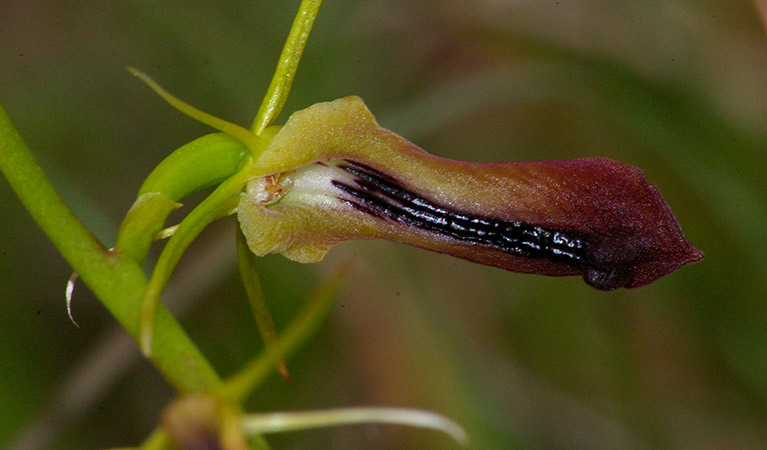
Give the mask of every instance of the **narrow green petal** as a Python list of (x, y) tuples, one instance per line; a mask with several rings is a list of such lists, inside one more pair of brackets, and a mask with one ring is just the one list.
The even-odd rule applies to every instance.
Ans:
[(251, 151), (255, 151), (258, 147), (259, 138), (249, 130), (200, 110), (172, 95), (146, 74), (132, 67), (128, 67), (127, 70), (146, 84), (172, 106), (183, 113), (190, 117), (225, 133), (235, 138), (247, 146)]
[(266, 377), (277, 363), (293, 353), (297, 348), (314, 334), (329, 310), (349, 272), (349, 267), (342, 267), (338, 269), (315, 290), (300, 313), (280, 335), (276, 344), (266, 349), (266, 351), (225, 382), (217, 391), (222, 397), (234, 402), (241, 402), (256, 388), (265, 381)]
[[(265, 300), (257, 272), (255, 256), (249, 249), (246, 240), (240, 228), (236, 233), (236, 244), (240, 273), (244, 287), (253, 312), (254, 318), (266, 348), (271, 348), (278, 343), (277, 335), (271, 314)], [(283, 378), (288, 379), (289, 374), (283, 360), (279, 360), (276, 365), (277, 370)]]

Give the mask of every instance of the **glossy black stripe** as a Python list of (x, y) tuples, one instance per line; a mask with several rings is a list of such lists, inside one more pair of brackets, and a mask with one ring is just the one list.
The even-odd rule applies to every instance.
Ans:
[(580, 233), (542, 227), (515, 221), (505, 221), (449, 209), (422, 197), (404, 187), (394, 178), (366, 165), (345, 161), (337, 166), (356, 177), (351, 183), (333, 180), (332, 184), (346, 195), (342, 199), (357, 209), (379, 218), (387, 218), (421, 229), (480, 245), (494, 248), (508, 253), (525, 257), (540, 258), (581, 266), (587, 249), (592, 239)]

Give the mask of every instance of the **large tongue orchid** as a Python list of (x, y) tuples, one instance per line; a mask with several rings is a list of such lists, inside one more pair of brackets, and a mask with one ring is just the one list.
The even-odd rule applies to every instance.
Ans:
[[(139, 332), (143, 353), (151, 354), (153, 321), (159, 297), (182, 253), (206, 225), (236, 208), (243, 231), (238, 239), (243, 273), (253, 271), (246, 245), (255, 254), (281, 253), (292, 260), (308, 263), (320, 261), (332, 246), (347, 239), (389, 239), (506, 270), (553, 276), (581, 275), (588, 284), (600, 290), (641, 287), (704, 255), (686, 240), (672, 212), (656, 188), (634, 167), (607, 158), (486, 164), (455, 161), (430, 155), (405, 139), (379, 126), (360, 98), (350, 97), (318, 104), (293, 114), (283, 127), (272, 124), (283, 108), (321, 0), (303, 0), (265, 97), (250, 129), (214, 117), (174, 97), (143, 73), (129, 68), (169, 103), (186, 114), (229, 135), (210, 135), (180, 148), (159, 165), (143, 185), (133, 211), (161, 209), (164, 218), (179, 199), (200, 188), (218, 183), (218, 187), (177, 225), (159, 257), (142, 299)], [(121, 229), (116, 249), (144, 255), (160, 222), (127, 221)], [(259, 295), (250, 295), (255, 310), (266, 310)], [(266, 334), (275, 334), (265, 325)]]
[(278, 252), (293, 260), (306, 263), (320, 261), (331, 246), (348, 239), (388, 239), (511, 271), (555, 276), (582, 275), (588, 284), (602, 290), (640, 287), (666, 275), (682, 265), (700, 260), (703, 254), (686, 240), (677, 221), (656, 187), (648, 182), (639, 169), (611, 159), (591, 158), (560, 161), (520, 162), (482, 164), (458, 161), (433, 156), (403, 138), (379, 126), (359, 97), (349, 97), (315, 105), (293, 114), (255, 164), (255, 171), (238, 205), (238, 216), (250, 249), (259, 256)]

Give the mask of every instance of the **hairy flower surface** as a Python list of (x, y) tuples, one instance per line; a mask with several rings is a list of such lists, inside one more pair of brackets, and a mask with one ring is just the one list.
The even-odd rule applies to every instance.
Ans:
[(379, 126), (360, 98), (348, 97), (331, 102), (317, 104), (292, 115), (257, 163), (258, 168), (241, 199), (237, 212), (250, 249), (258, 255), (278, 252), (297, 262), (319, 262), (331, 246), (348, 239), (389, 239), (506, 270), (554, 276), (582, 275), (587, 283), (598, 289), (634, 288), (648, 284), (685, 264), (700, 260), (704, 255), (686, 240), (675, 217), (655, 186), (647, 182), (641, 170), (618, 161), (602, 158), (531, 162), (475, 163), (450, 160), (431, 155), (401, 137)]

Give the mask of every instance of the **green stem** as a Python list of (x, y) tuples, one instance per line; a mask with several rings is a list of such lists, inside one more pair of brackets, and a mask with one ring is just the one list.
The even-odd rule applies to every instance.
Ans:
[[(93, 236), (68, 207), (50, 183), (21, 138), (4, 109), (0, 106), (0, 168), (21, 201), (41, 228), (65, 259), (118, 321), (134, 338), (138, 337), (138, 313), (142, 294), (146, 285), (146, 278), (136, 262), (109, 251)], [(209, 390), (221, 383), (219, 377), (172, 316), (163, 308), (158, 312), (157, 319), (163, 331), (158, 333), (153, 362), (173, 386), (183, 392)]]
[(266, 94), (252, 125), (251, 129), (256, 135), (260, 135), (279, 115), (286, 101), (304, 49), (320, 6), (323, 0), (303, 0), (300, 6), (283, 49), (276, 69)]

